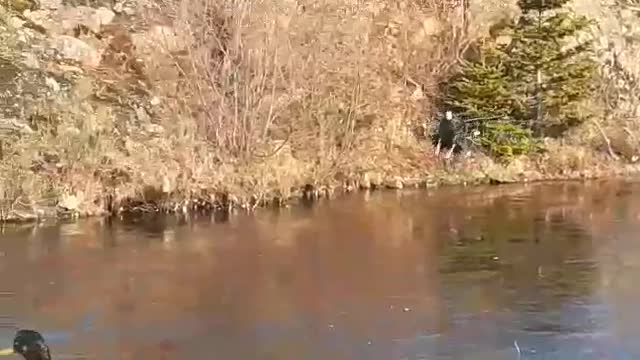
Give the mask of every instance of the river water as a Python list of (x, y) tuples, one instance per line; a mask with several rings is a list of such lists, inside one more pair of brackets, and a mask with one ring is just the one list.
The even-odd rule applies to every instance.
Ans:
[(56, 359), (308, 359), (312, 360), (345, 359), (640, 359), (640, 289), (632, 279), (640, 276), (640, 184), (609, 181), (463, 188), (451, 187), (426, 191), (359, 194), (305, 206), (276, 210), (260, 210), (254, 215), (238, 214), (227, 219), (204, 216), (140, 218), (110, 221), (96, 219), (64, 224), (5, 228), (0, 236), (0, 345), (10, 345), (16, 327), (35, 328), (43, 333)]

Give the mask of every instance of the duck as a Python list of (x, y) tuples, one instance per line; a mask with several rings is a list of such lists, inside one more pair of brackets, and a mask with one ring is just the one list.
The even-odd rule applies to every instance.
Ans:
[(12, 348), (0, 349), (0, 356), (4, 356), (8, 355), (17, 354), (21, 355), (26, 360), (52, 360), (49, 348), (45, 341), (44, 337), (38, 331), (27, 329), (19, 329), (15, 335)]

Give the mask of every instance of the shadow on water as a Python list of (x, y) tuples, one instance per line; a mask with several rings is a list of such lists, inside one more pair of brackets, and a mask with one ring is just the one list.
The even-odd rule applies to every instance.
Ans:
[(640, 228), (640, 186), (632, 183), (595, 182), (542, 185), (439, 189), (434, 191), (362, 194), (309, 206), (221, 218), (138, 217), (112, 221), (98, 220), (24, 228), (5, 228), (0, 238), (0, 342), (9, 345), (16, 326), (41, 329), (57, 356), (99, 359), (176, 359), (181, 358), (266, 359), (640, 359), (636, 336), (640, 331), (640, 292), (632, 280), (640, 271), (640, 244), (634, 238)]

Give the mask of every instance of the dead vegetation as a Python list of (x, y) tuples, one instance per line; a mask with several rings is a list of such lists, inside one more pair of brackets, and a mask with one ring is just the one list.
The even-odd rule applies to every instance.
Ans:
[[(37, 208), (39, 199), (50, 205), (72, 196), (80, 212), (97, 211), (110, 201), (116, 207), (132, 198), (144, 202), (161, 200), (216, 199), (226, 193), (239, 203), (257, 203), (299, 195), (304, 188), (327, 189), (371, 177), (380, 185), (389, 177), (423, 177), (435, 163), (430, 146), (416, 136), (415, 129), (423, 129), (430, 114), (432, 91), (461, 48), (459, 21), (453, 20), (457, 7), (443, 6), (441, 1), (406, 2), (330, 0), (300, 4), (284, 1), (259, 1), (167, 0), (144, 12), (148, 35), (136, 44), (137, 59), (133, 61), (128, 36), (115, 32), (103, 57), (103, 67), (91, 92), (106, 96), (109, 89), (123, 89), (127, 74), (144, 71), (144, 80), (156, 104), (153, 115), (139, 126), (126, 129), (107, 108), (98, 106), (67, 113), (53, 134), (14, 142), (12, 158), (3, 162), (12, 178), (31, 179), (34, 183), (5, 194), (9, 210)], [(41, 150), (52, 150), (58, 158), (50, 170), (38, 170), (35, 177), (27, 164), (42, 156)], [(86, 113), (93, 114), (93, 119), (85, 119)]]
[[(201, 140), (206, 141), (235, 159), (264, 162), (266, 158), (286, 154), (314, 165), (318, 172), (332, 173), (343, 162), (352, 163), (355, 155), (373, 157), (395, 152), (395, 146), (416, 146), (410, 130), (424, 123), (429, 111), (428, 93), (439, 79), (442, 70), (455, 56), (454, 29), (444, 29), (450, 11), (425, 2), (401, 2), (393, 5), (385, 1), (354, 2), (348, 1), (322, 1), (299, 5), (282, 1), (258, 1), (239, 4), (197, 0), (178, 0), (162, 4), (158, 12), (173, 15), (173, 30), (162, 54), (151, 52), (147, 59), (151, 66), (150, 74), (163, 102), (165, 119)], [(178, 50), (171, 42), (186, 44)]]
[[(87, 215), (128, 209), (177, 210), (237, 204), (250, 207), (314, 193), (330, 194), (337, 188), (384, 186), (395, 188), (427, 181), (460, 182), (485, 179), (492, 163), (482, 156), (469, 157), (457, 163), (437, 157), (424, 135), (430, 127), (437, 86), (470, 43), (464, 32), (464, 13), (456, 1), (429, 0), (392, 2), (384, 0), (355, 1), (351, 0), (290, 1), (282, 0), (223, 1), (209, 0), (162, 0), (142, 12), (146, 34), (137, 37), (112, 27), (104, 31), (102, 41), (109, 43), (100, 68), (85, 72), (92, 76), (77, 81), (73, 97), (64, 102), (47, 103), (41, 111), (51, 119), (33, 134), (5, 141), (0, 164), (1, 219), (33, 218), (61, 211)], [(559, 149), (563, 155), (552, 161), (554, 169), (583, 169), (594, 164), (594, 152), (575, 145), (575, 155)], [(134, 120), (113, 109), (114, 102), (136, 108)], [(517, 167), (509, 171), (520, 176), (527, 171)], [(537, 169), (543, 167), (530, 160), (526, 166)], [(146, 98), (146, 105), (131, 99)]]

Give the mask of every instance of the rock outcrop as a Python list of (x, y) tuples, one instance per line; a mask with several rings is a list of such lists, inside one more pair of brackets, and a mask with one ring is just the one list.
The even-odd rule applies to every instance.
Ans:
[[(137, 33), (130, 28), (142, 23), (136, 18), (136, 11), (145, 3), (139, 0), (119, 1), (114, 4), (110, 1), (80, 1), (42, 0), (35, 2), (28, 0), (4, 0), (0, 5), (0, 17), (6, 20), (6, 25), (0, 28), (0, 124), (5, 124), (4, 128), (16, 128), (15, 124), (22, 123), (21, 129), (34, 127), (33, 117), (45, 107), (80, 101), (99, 102), (104, 105), (107, 98), (122, 122), (144, 120), (139, 126), (149, 128), (150, 119), (141, 108), (149, 107), (151, 98), (134, 88), (145, 87), (139, 83), (144, 76), (140, 66), (129, 66), (136, 63), (133, 40), (149, 49), (158, 41), (158, 31), (154, 27), (148, 32)], [(96, 108), (93, 104), (87, 108)]]

